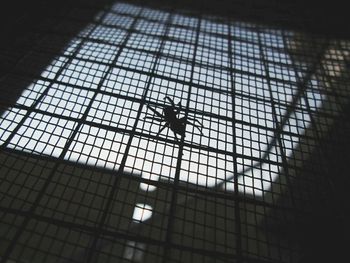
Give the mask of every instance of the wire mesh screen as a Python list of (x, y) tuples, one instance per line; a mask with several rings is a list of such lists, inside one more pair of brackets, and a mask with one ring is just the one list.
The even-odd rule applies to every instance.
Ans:
[[(2, 80), (2, 86), (7, 86), (4, 98), (12, 92), (11, 84), (31, 79), (15, 103), (9, 105), (2, 99), (3, 113), (0, 120), (1, 162), (0, 208), (1, 222), (0, 252), (1, 262), (278, 262), (297, 262), (302, 256), (297, 238), (277, 233), (271, 225), (293, 226), (307, 211), (312, 202), (310, 193), (327, 180), (312, 172), (322, 164), (309, 165), (312, 177), (300, 176), (311, 156), (348, 100), (350, 91), (346, 88), (350, 47), (348, 42), (321, 38), (313, 39), (299, 33), (181, 9), (174, 6), (162, 9), (154, 9), (140, 5), (120, 2), (105, 6), (77, 35), (70, 35), (70, 28), (79, 22), (72, 14), (62, 14), (64, 23), (54, 26), (32, 49), (30, 59), (22, 60)], [(54, 58), (39, 75), (33, 73), (41, 55), (52, 54)], [(55, 39), (70, 39), (65, 49), (54, 52)]]

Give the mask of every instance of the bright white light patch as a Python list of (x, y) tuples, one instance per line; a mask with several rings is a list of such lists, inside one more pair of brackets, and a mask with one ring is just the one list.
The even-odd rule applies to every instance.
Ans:
[(151, 192), (157, 189), (156, 188), (156, 187), (152, 185), (144, 183), (141, 183), (140, 185), (140, 189), (144, 191)]
[(141, 222), (145, 221), (151, 217), (152, 215), (152, 208), (150, 205), (144, 204), (136, 204), (135, 208), (134, 209), (133, 217), (132, 217), (135, 222)]

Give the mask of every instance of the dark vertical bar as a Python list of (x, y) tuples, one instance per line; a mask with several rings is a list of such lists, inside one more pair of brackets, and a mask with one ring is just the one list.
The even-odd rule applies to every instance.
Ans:
[[(178, 187), (180, 175), (182, 158), (183, 153), (184, 141), (184, 135), (182, 135), (179, 144), (179, 148), (176, 169), (175, 176), (172, 188), (172, 193), (170, 202), (170, 206), (168, 216), (168, 221), (166, 235), (165, 240), (166, 246), (164, 250), (163, 258), (162, 262), (165, 263), (167, 262), (167, 255), (171, 255), (171, 237), (174, 226), (174, 221), (176, 210), (177, 201)], [(188, 115), (190, 99), (193, 79), (195, 63), (198, 44), (201, 22), (201, 13), (198, 16), (198, 22), (196, 30), (196, 37), (193, 57), (192, 60), (192, 67), (191, 71), (189, 88), (186, 106), (185, 109), (185, 119)]]
[[(238, 176), (239, 178), (237, 165), (236, 140), (236, 130), (235, 111), (236, 107), (235, 102), (235, 80), (234, 71), (231, 71), (230, 74), (231, 89), (232, 109), (232, 122), (233, 132), (232, 136), (234, 153), (234, 194), (235, 198), (234, 203), (235, 209), (234, 207), (235, 219), (235, 228), (237, 235), (236, 240), (237, 262), (242, 262), (242, 234), (241, 225), (240, 204), (239, 199)], [(234, 65), (233, 61), (232, 42), (231, 22), (229, 19), (228, 25), (229, 29), (228, 34), (228, 52), (230, 68), (233, 69)]]
[[(101, 230), (107, 218), (114, 196), (117, 192), (118, 188), (119, 180), (124, 171), (126, 162), (128, 156), (132, 141), (134, 137), (137, 125), (141, 115), (143, 107), (146, 101), (147, 94), (151, 84), (153, 76), (155, 73), (158, 63), (157, 63), (160, 57), (169, 29), (171, 20), (173, 16), (173, 12), (170, 12), (168, 16), (168, 20), (166, 24), (166, 27), (159, 50), (155, 59), (151, 73), (147, 81), (147, 85), (142, 96), (142, 97), (136, 118), (135, 123), (131, 132), (130, 131), (130, 136), (118, 171), (116, 174), (115, 179), (113, 183), (112, 189), (110, 193), (100, 221), (94, 233), (94, 237), (91, 245), (88, 252), (87, 262), (91, 262), (94, 258), (94, 254), (95, 254), (98, 247), (98, 241), (102, 231)], [(135, 25), (137, 18), (134, 23), (131, 27)], [(142, 11), (141, 8), (139, 15)]]

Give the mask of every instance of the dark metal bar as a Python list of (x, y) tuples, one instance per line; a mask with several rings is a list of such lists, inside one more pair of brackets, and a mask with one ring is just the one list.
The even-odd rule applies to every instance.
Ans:
[[(151, 83), (152, 79), (150, 76), (147, 82), (147, 86), (143, 94), (143, 100), (142, 98), (143, 103), (141, 103), (138, 110), (137, 117), (129, 138), (121, 163), (120, 167), (117, 173), (116, 179), (114, 181), (112, 190), (109, 194), (109, 197), (99, 224), (98, 230), (102, 230), (113, 200), (113, 198), (117, 191), (119, 182), (119, 175), (124, 172), (125, 165), (131, 145), (132, 141), (134, 137), (138, 121), (140, 117), (143, 107), (145, 103), (145, 99)], [(88, 251), (88, 257), (87, 259), (90, 263), (94, 258), (94, 253), (96, 253), (97, 248), (97, 243), (100, 235), (100, 231), (96, 231), (95, 236), (93, 242)], [(160, 56), (160, 51), (162, 50), (164, 43), (164, 39), (160, 46), (158, 55), (153, 63), (152, 71), (151, 75), (156, 70), (157, 62)], [(168, 14), (168, 21), (170, 21), (172, 17), (172, 14)], [(166, 35), (168, 31), (168, 27), (167, 26), (164, 34)], [(137, 19), (135, 19), (136, 24)], [(134, 23), (132, 27), (135, 25)]]
[[(174, 225), (175, 214), (176, 210), (177, 200), (178, 189), (181, 167), (182, 157), (183, 153), (184, 141), (184, 135), (182, 135), (180, 141), (178, 152), (178, 156), (177, 160), (175, 176), (173, 184), (172, 193), (169, 210), (167, 228), (165, 240), (166, 244), (163, 255), (163, 263), (166, 263), (168, 255), (172, 252), (170, 251), (171, 247), (171, 238)], [(191, 74), (190, 79), (191, 84), (192, 82), (193, 76), (196, 56), (198, 39), (200, 30), (201, 20), (201, 16), (199, 15), (197, 24), (196, 43), (194, 53), (193, 53)], [(191, 86), (190, 84), (189, 88), (186, 106), (185, 111), (185, 119), (188, 115), (189, 104), (191, 92)]]

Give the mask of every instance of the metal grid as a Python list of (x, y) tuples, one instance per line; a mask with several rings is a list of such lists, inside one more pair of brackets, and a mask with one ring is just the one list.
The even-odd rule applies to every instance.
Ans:
[[(1, 225), (0, 262), (68, 262), (229, 262), (294, 262), (300, 260), (301, 252), (298, 241), (277, 234), (269, 228), (270, 224), (295, 225), (298, 219), (307, 213), (311, 198), (305, 192), (322, 190), (330, 183), (323, 177), (302, 178), (300, 173), (349, 98), (345, 61), (349, 58), (350, 46), (346, 41), (310, 41), (301, 34), (178, 9), (174, 6), (160, 10), (134, 4), (116, 3), (106, 7), (76, 36), (70, 36), (67, 27), (58, 24), (32, 51), (35, 56), (18, 64), (3, 80), (2, 85), (26, 79), (34, 79), (31, 85), (25, 89), (15, 104), (6, 109), (0, 121), (1, 161)], [(154, 115), (147, 105), (161, 112), (166, 104), (165, 95), (183, 105), (179, 116), (196, 119), (203, 124), (203, 135), (193, 125), (186, 125), (186, 134), (177, 140), (169, 127), (157, 135), (162, 126), (158, 121), (144, 117)], [(40, 59), (40, 55), (52, 52), (46, 41), (55, 37), (72, 39), (39, 76), (30, 72)], [(67, 15), (64, 20), (67, 25), (77, 23), (75, 18)]]

